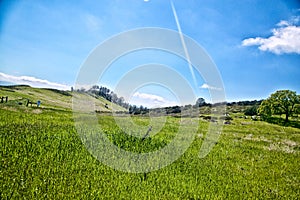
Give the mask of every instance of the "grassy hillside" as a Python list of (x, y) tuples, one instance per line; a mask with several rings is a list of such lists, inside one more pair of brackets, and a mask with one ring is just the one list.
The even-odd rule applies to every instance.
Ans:
[[(33, 88), (29, 86), (20, 85), (22, 86), (0, 86), (0, 96), (8, 96), (9, 101), (8, 104), (16, 106), (14, 108), (24, 109), (24, 108), (28, 99), (34, 103), (36, 103), (39, 99), (41, 102), (41, 108), (49, 109), (53, 109), (72, 110), (72, 96), (76, 95), (76, 97), (84, 99), (87, 98), (92, 99), (95, 103), (95, 110), (102, 111), (111, 111), (112, 109), (118, 111), (122, 111), (126, 109), (118, 105), (112, 103), (101, 97), (96, 98), (84, 93), (64, 91), (52, 89)], [(105, 107), (106, 104), (108, 104), (108, 108)], [(19, 105), (20, 102), (23, 105)], [(37, 107), (34, 104), (33, 107)]]
[[(71, 108), (71, 95), (87, 95), (67, 92), (63, 94), (57, 91), (20, 86), (12, 88), (1, 88), (1, 96), (8, 96), (12, 101), (6, 104), (0, 104), (0, 150), (1, 154), (0, 167), (0, 199), (298, 199), (300, 192), (299, 158), (300, 154), (300, 128), (286, 127), (249, 119), (241, 118), (241, 113), (232, 114), (231, 124), (225, 125), (218, 141), (209, 155), (202, 159), (198, 158), (199, 150), (205, 137), (209, 121), (200, 119), (197, 136), (191, 146), (180, 158), (170, 165), (157, 171), (144, 174), (126, 173), (115, 170), (101, 163), (88, 152), (75, 129), (73, 116)], [(128, 135), (126, 131), (140, 131), (129, 128), (125, 131), (120, 129), (112, 116), (98, 114), (98, 121), (110, 141), (119, 147), (128, 151), (141, 152), (150, 152), (163, 147), (171, 141), (178, 129), (179, 118), (168, 116), (162, 130), (156, 134), (144, 140)], [(43, 109), (25, 107), (16, 103), (24, 98), (30, 98), (34, 101), (41, 100)], [(133, 116), (133, 121), (140, 125), (149, 126), (149, 119), (145, 116)], [(100, 106), (107, 102), (102, 99), (96, 99)]]

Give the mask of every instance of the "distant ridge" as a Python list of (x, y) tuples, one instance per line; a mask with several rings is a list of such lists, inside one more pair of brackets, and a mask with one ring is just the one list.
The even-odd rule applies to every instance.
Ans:
[(2, 85), (0, 84), (1, 87), (13, 88), (18, 87), (32, 87), (30, 85), (20, 84), (16, 84), (6, 85)]

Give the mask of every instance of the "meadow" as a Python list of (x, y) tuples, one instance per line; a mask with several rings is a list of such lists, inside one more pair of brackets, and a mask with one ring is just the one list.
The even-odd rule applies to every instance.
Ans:
[[(142, 174), (126, 173), (114, 170), (102, 164), (87, 151), (78, 136), (73, 124), (72, 113), (66, 112), (43, 111), (39, 113), (13, 111), (1, 109), (0, 125), (1, 129), (1, 199), (19, 198), (34, 199), (48, 198), (53, 199), (71, 198), (82, 199), (104, 198), (153, 199), (201, 199), (205, 198), (216, 199), (231, 198), (229, 199), (256, 198), (261, 199), (272, 198), (298, 199), (299, 193), (299, 154), (300, 130), (295, 128), (283, 127), (258, 121), (250, 121), (244, 126), (240, 119), (234, 119), (233, 124), (225, 126), (222, 134), (217, 144), (209, 155), (201, 160), (198, 156), (199, 150), (203, 140), (202, 137), (197, 137), (187, 152), (174, 163), (160, 170), (148, 173), (146, 177)], [(167, 143), (170, 135), (165, 133), (159, 136), (161, 140), (153, 140), (140, 150), (151, 150)], [(101, 116), (100, 122), (104, 124), (110, 133), (119, 134), (111, 116)], [(129, 150), (134, 141), (127, 138), (117, 137), (114, 142), (122, 147)], [(201, 120), (199, 134), (205, 134), (207, 122)], [(166, 125), (165, 130), (173, 130), (172, 123)]]
[[(0, 180), (0, 199), (7, 199), (298, 199), (300, 194), (300, 175), (299, 171), (300, 139), (300, 129), (241, 118), (241, 113), (232, 114), (233, 119), (231, 124), (225, 125), (218, 141), (211, 152), (204, 158), (199, 158), (198, 156), (209, 122), (205, 120), (200, 120), (197, 135), (189, 148), (180, 158), (170, 165), (159, 170), (147, 173), (128, 173), (115, 170), (101, 163), (88, 152), (81, 140), (74, 125), (73, 112), (68, 109), (54, 109), (18, 106), (12, 104), (0, 104), (0, 147), (1, 151)], [(148, 137), (142, 144), (140, 139), (125, 134), (116, 124), (112, 115), (97, 114), (98, 121), (111, 141), (118, 146), (129, 151), (148, 152), (162, 147), (169, 143), (177, 130), (178, 118), (169, 116), (161, 132), (150, 139)], [(138, 124), (147, 126), (150, 122), (147, 117), (136, 116), (132, 119)]]

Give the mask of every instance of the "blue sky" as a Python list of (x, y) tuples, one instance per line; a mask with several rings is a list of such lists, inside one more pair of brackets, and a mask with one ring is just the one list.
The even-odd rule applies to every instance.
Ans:
[[(160, 27), (178, 31), (178, 25), (175, 20), (169, 0), (105, 0), (69, 1), (3, 0), (0, 4), (0, 81), (7, 82), (27, 83), (34, 86), (64, 88), (74, 85), (77, 76), (81, 66), (90, 53), (95, 47), (114, 35), (133, 29), (144, 27)], [(193, 39), (205, 49), (216, 65), (221, 75), (225, 89), (227, 101), (248, 100), (265, 98), (278, 89), (288, 89), (300, 92), (300, 3), (296, 0), (245, 0), (241, 1), (225, 0), (212, 0), (208, 1), (196, 0), (173, 0), (182, 32)], [(158, 51), (141, 51), (120, 59), (123, 63), (116, 62), (115, 66), (110, 69), (100, 84), (113, 88), (123, 74), (144, 62), (160, 62), (170, 65), (180, 73), (193, 85), (193, 81), (187, 62)], [(171, 105), (176, 103), (176, 97), (166, 88), (148, 85), (134, 92), (132, 102), (137, 103), (146, 103), (142, 98), (150, 100), (159, 99), (162, 105)], [(215, 89), (209, 85), (197, 74), (197, 86), (193, 87), (197, 96), (202, 96), (210, 102), (208, 88)]]

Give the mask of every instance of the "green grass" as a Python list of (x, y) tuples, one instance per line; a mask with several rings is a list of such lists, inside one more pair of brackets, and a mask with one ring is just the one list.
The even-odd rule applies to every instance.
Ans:
[[(300, 192), (299, 156), (300, 152), (300, 129), (280, 126), (259, 121), (235, 118), (232, 124), (224, 126), (222, 135), (210, 154), (202, 159), (198, 158), (199, 150), (203, 141), (203, 137), (196, 137), (190, 148), (177, 160), (172, 164), (160, 170), (144, 174), (124, 173), (113, 169), (101, 163), (90, 154), (81, 142), (75, 129), (71, 111), (44, 109), (26, 108), (20, 108), (2, 104), (0, 108), (0, 146), (1, 150), (0, 187), (1, 199), (103, 199), (254, 199), (298, 199)], [(168, 117), (166, 124), (159, 133), (144, 141), (124, 133), (116, 124), (112, 116), (104, 116), (99, 115), (98, 119), (101, 126), (112, 142), (127, 150), (139, 152), (153, 151), (160, 148), (169, 143), (177, 129), (178, 118)], [(133, 121), (138, 125), (147, 127), (150, 123), (147, 117), (134, 117)], [(205, 135), (208, 122), (200, 120), (198, 134)], [(129, 125), (127, 131), (138, 131), (138, 129), (131, 130)]]
[[(84, 93), (65, 91), (61, 91), (52, 89), (34, 88), (27, 86), (0, 86), (0, 97), (4, 96), (8, 96), (9, 101), (8, 104), (15, 107), (7, 107), (14, 109), (23, 109), (24, 105), (26, 105), (27, 99), (35, 103), (39, 100), (41, 101), (41, 107), (45, 109), (67, 110), (71, 112), (72, 106), (72, 97), (74, 96), (81, 99), (88, 99), (92, 100), (95, 104), (95, 109), (99, 111), (103, 111), (110, 112), (111, 110), (120, 111), (124, 111), (125, 109), (119, 105), (113, 104), (105, 99), (101, 97), (97, 98), (92, 97), (88, 94)], [(105, 107), (105, 104), (108, 104), (108, 108)], [(19, 103), (22, 103), (22, 106), (19, 106)], [(34, 104), (33, 107), (37, 107)]]

